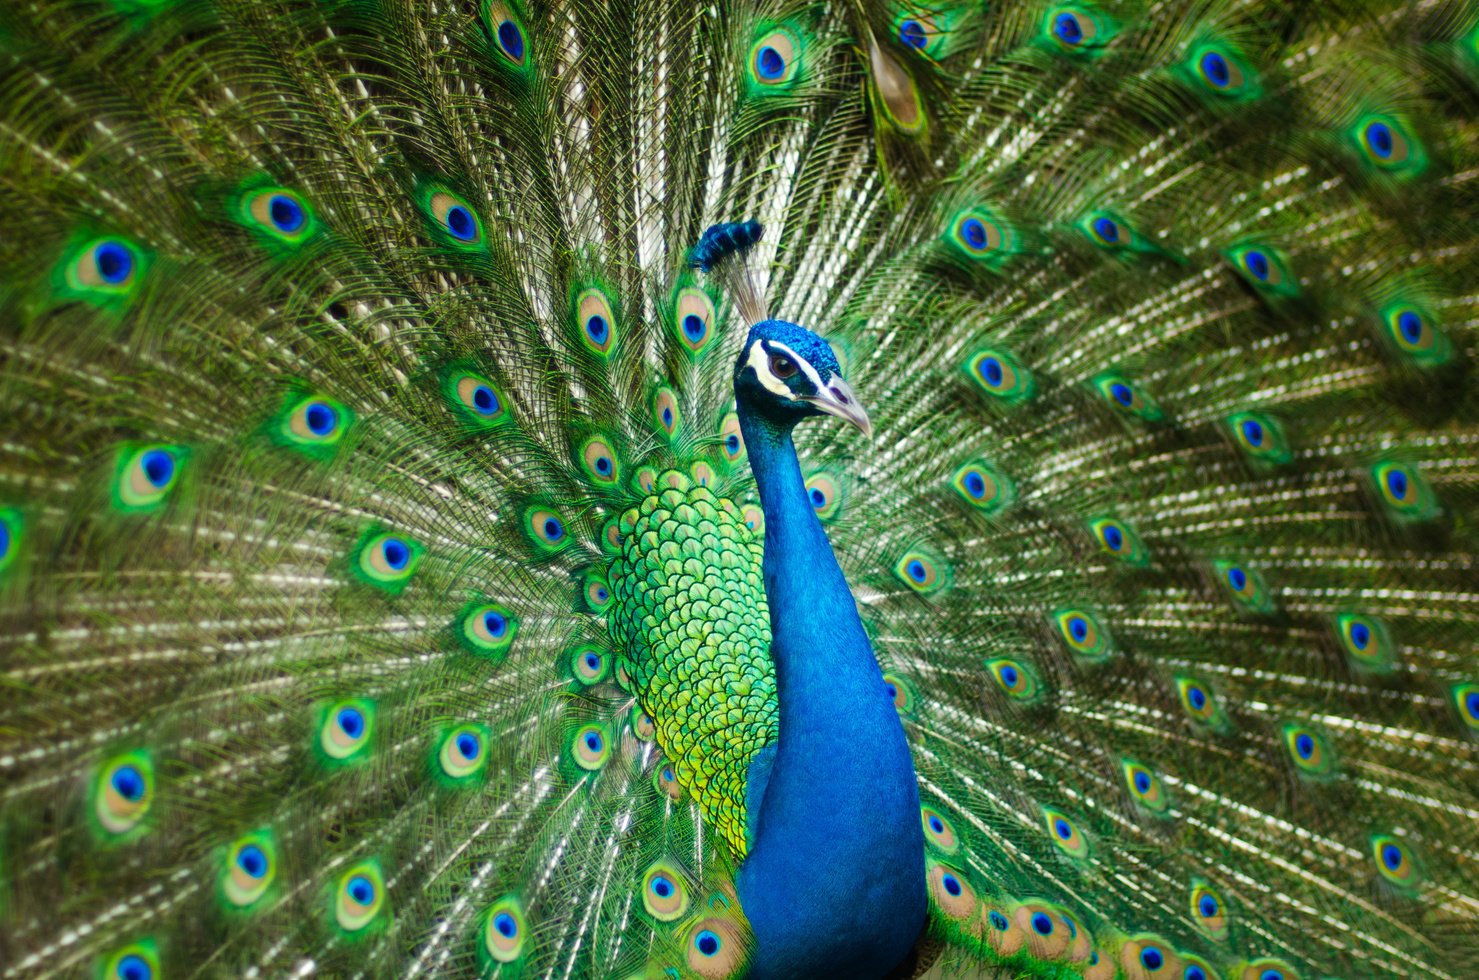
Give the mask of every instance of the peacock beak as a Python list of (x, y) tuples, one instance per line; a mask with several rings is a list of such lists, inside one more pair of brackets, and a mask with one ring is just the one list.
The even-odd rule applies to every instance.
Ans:
[(872, 424), (865, 410), (850, 387), (842, 378), (834, 376), (826, 384), (817, 395), (804, 398), (810, 405), (820, 411), (840, 418), (851, 423), (861, 430), (865, 437), (872, 437)]

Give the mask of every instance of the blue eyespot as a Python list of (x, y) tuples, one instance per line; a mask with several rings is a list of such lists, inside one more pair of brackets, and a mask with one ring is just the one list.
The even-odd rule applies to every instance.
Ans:
[(1201, 966), (1193, 965), (1187, 968), (1184, 974), (1184, 980), (1207, 980), (1207, 975)]
[(368, 905), (374, 899), (375, 891), (373, 883), (366, 877), (362, 875), (356, 875), (349, 884), (347, 890), (351, 898), (361, 905)]
[(1113, 399), (1123, 406), (1128, 407), (1134, 402), (1134, 393), (1128, 386), (1122, 383), (1116, 382), (1110, 386), (1110, 393)]
[(444, 219), (447, 230), (456, 238), (463, 241), (473, 241), (477, 236), (477, 224), (469, 210), (460, 204), (451, 207), (447, 210)]
[(95, 248), (93, 256), (98, 273), (103, 281), (111, 285), (118, 285), (127, 280), (133, 270), (134, 260), (130, 251), (121, 244), (112, 241), (102, 243)]
[(1055, 832), (1062, 839), (1067, 840), (1072, 837), (1072, 828), (1064, 819), (1055, 820), (1054, 828)]
[(564, 535), (564, 530), (562, 525), (558, 519), (551, 517), (546, 519), (543, 526), (544, 532), (547, 539), (552, 542), (562, 539)]
[(1199, 687), (1195, 686), (1191, 686), (1188, 690), (1187, 698), (1193, 708), (1200, 711), (1205, 707), (1207, 701), (1207, 697), (1204, 691)]
[(265, 855), (261, 848), (256, 845), (248, 845), (240, 850), (237, 856), (237, 865), (248, 875), (253, 878), (260, 878), (265, 874), (268, 867), (268, 863)]
[(1118, 551), (1123, 547), (1124, 539), (1122, 531), (1117, 527), (1113, 525), (1107, 525), (1103, 531), (1103, 540), (1105, 545), (1112, 551)]
[(465, 759), (476, 759), (480, 752), (481, 747), (478, 738), (470, 733), (463, 733), (457, 736), (456, 742), (458, 750)]
[(1002, 667), (1000, 671), (1000, 678), (1003, 684), (1010, 688), (1016, 685), (1019, 677), (1019, 673), (1015, 667), (1008, 665)]
[(1054, 925), (1051, 917), (1045, 913), (1041, 912), (1037, 912), (1032, 916), (1031, 923), (1033, 930), (1041, 935), (1046, 936), (1051, 935), (1054, 930)]
[(1377, 121), (1369, 124), (1366, 129), (1365, 136), (1367, 144), (1377, 156), (1383, 159), (1390, 158), (1394, 150), (1394, 139), (1391, 129), (1387, 124)]
[(781, 78), (785, 74), (786, 66), (783, 56), (772, 46), (766, 44), (758, 53), (755, 60), (757, 73), (764, 79), (773, 81)]
[(1104, 241), (1110, 243), (1118, 242), (1120, 232), (1118, 226), (1113, 220), (1106, 217), (1099, 217), (1093, 223), (1093, 228), (1096, 234)]
[(1285, 980), (1283, 972), (1275, 969), (1270, 969), (1263, 971), (1260, 975), (1260, 980)]
[(984, 477), (979, 472), (969, 472), (965, 479), (965, 485), (968, 492), (972, 497), (979, 498), (984, 495), (986, 488)]
[(138, 769), (130, 765), (126, 765), (118, 768), (113, 774), (111, 780), (112, 787), (124, 799), (131, 802), (139, 800), (144, 794), (146, 787), (145, 781)]
[(1254, 419), (1245, 419), (1241, 426), (1241, 430), (1249, 445), (1255, 447), (1261, 446), (1264, 440), (1264, 428), (1261, 423)]
[(490, 611), (484, 614), (483, 621), (484, 626), (488, 633), (495, 638), (502, 637), (507, 629), (508, 622), (505, 616), (495, 611)]
[(605, 343), (609, 332), (609, 327), (605, 318), (599, 315), (592, 315), (587, 319), (585, 327), (587, 334), (595, 344), (601, 345)]
[(478, 413), (486, 416), (494, 414), (499, 410), (500, 404), (496, 395), (488, 385), (479, 385), (474, 388), (472, 397), (473, 407)]
[(993, 910), (989, 915), (989, 920), (992, 926), (999, 931), (1006, 931), (1009, 927), (1010, 923), (1006, 916), (999, 911)]
[(820, 509), (826, 505), (826, 497), (824, 492), (818, 488), (814, 488), (810, 493), (810, 498), (814, 507)]
[(929, 42), (924, 28), (917, 20), (905, 19), (899, 25), (898, 31), (901, 42), (910, 47), (917, 49), (923, 49)]
[(1081, 643), (1085, 641), (1088, 635), (1089, 629), (1087, 622), (1082, 616), (1074, 616), (1070, 617), (1068, 624), (1070, 635), (1076, 640)]
[(305, 410), (304, 419), (310, 432), (318, 436), (325, 436), (329, 434), (337, 427), (338, 419), (338, 414), (332, 407), (322, 402), (313, 402)]
[(1222, 55), (1216, 52), (1208, 52), (1200, 59), (1200, 65), (1203, 76), (1214, 86), (1218, 88), (1225, 88), (1231, 83), (1231, 75), (1227, 61)]
[(352, 739), (358, 738), (365, 730), (365, 720), (361, 711), (355, 708), (342, 708), (338, 714), (336, 720), (339, 728), (345, 735)]
[(524, 39), (518, 25), (509, 20), (505, 20), (498, 25), (497, 34), (500, 45), (512, 60), (517, 61), (522, 59), (524, 51)]
[(962, 894), (962, 887), (958, 879), (949, 873), (942, 874), (941, 883), (945, 890), (952, 896), (957, 897)]
[(923, 583), (927, 577), (927, 571), (922, 562), (915, 560), (907, 564), (906, 571), (910, 578), (919, 583)]
[(895, 701), (898, 696), (898, 690), (895, 684), (887, 683), (884, 686), (885, 693), (888, 700)]
[(289, 234), (299, 231), (306, 222), (306, 214), (301, 204), (288, 195), (278, 194), (271, 197), (268, 204), (268, 213), (271, 221), (278, 230)]
[(598, 670), (601, 664), (599, 656), (593, 652), (588, 652), (585, 657), (585, 662), (588, 668), (593, 671)]
[(1249, 250), (1243, 257), (1245, 268), (1254, 278), (1262, 282), (1267, 281), (1271, 273), (1271, 264), (1266, 254), (1257, 250)]
[[(726, 448), (730, 454), (737, 454), (740, 447), (740, 439), (738, 435), (734, 434), (730, 434), (726, 440)], [(820, 507), (825, 504), (825, 495), (819, 490), (814, 489), (811, 494), (811, 498), (815, 506)]]
[(1300, 757), (1308, 760), (1314, 752), (1314, 740), (1310, 735), (1301, 733), (1295, 738), (1295, 748)]
[(506, 938), (514, 938), (517, 934), (518, 930), (517, 923), (513, 916), (505, 912), (502, 912), (495, 916), (493, 924), (496, 931)]
[(695, 948), (706, 957), (711, 957), (717, 954), (721, 946), (720, 938), (713, 932), (709, 930), (702, 930), (695, 938)]
[(598, 753), (602, 750), (603, 744), (601, 736), (595, 732), (588, 732), (585, 737), (585, 743), (588, 749), (594, 753)]
[(1398, 469), (1394, 468), (1388, 471), (1386, 481), (1387, 487), (1395, 498), (1402, 499), (1407, 496), (1409, 481), (1406, 473)]
[(1409, 344), (1416, 345), (1423, 339), (1424, 324), (1420, 315), (1413, 310), (1405, 310), (1397, 317), (1397, 326), (1402, 336)]
[(1247, 576), (1245, 571), (1239, 567), (1234, 566), (1228, 569), (1226, 574), (1229, 586), (1235, 591), (1241, 592), (1247, 587)]
[(996, 357), (988, 357), (981, 364), (981, 374), (989, 384), (995, 387), (1001, 385), (1003, 377), (1002, 365)]
[(141, 956), (131, 954), (125, 957), (118, 962), (116, 969), (119, 980), (151, 980), (152, 972), (148, 962)]
[(1142, 794), (1149, 793), (1151, 786), (1151, 779), (1148, 773), (1141, 771), (1137, 771), (1134, 776), (1133, 782), (1136, 790)]
[(156, 488), (162, 488), (168, 485), (174, 475), (175, 463), (173, 456), (165, 450), (155, 449), (145, 453), (142, 460), (142, 470), (149, 483)]
[[(988, 236), (984, 223), (977, 218), (971, 217), (962, 222), (959, 229), (960, 234), (969, 247), (976, 250), (984, 249), (988, 242)], [(988, 360), (984, 370), (990, 371), (990, 365), (994, 365), (999, 376), (1000, 366), (994, 358)], [(993, 384), (1000, 384), (998, 380), (993, 382)]]
[(1159, 969), (1164, 964), (1164, 956), (1158, 948), (1152, 946), (1148, 946), (1142, 949), (1140, 957), (1142, 964), (1149, 970), (1154, 971)]
[(1216, 915), (1218, 911), (1218, 904), (1215, 898), (1209, 894), (1205, 894), (1201, 896), (1198, 904), (1198, 908), (1201, 915), (1206, 918), (1210, 918)]
[(1083, 30), (1077, 17), (1070, 13), (1063, 13), (1056, 17), (1053, 24), (1053, 33), (1064, 43), (1070, 45), (1077, 45), (1083, 41)]
[(668, 897), (672, 892), (672, 883), (666, 878), (660, 875), (653, 878), (651, 886), (654, 893), (660, 897)]
[(399, 571), (405, 568), (410, 558), (410, 550), (404, 541), (396, 538), (389, 538), (382, 543), (382, 553), (387, 566), (394, 571)]
[(1381, 852), (1381, 857), (1383, 862), (1389, 870), (1396, 870), (1401, 867), (1403, 860), (1403, 855), (1401, 850), (1397, 845), (1389, 843), (1383, 846)]
[(682, 326), (686, 337), (693, 343), (697, 344), (703, 339), (707, 331), (707, 325), (704, 319), (696, 314), (691, 313), (684, 316)]
[(940, 818), (936, 815), (931, 815), (929, 819), (929, 824), (932, 830), (937, 834), (942, 834), (944, 831), (944, 825)]

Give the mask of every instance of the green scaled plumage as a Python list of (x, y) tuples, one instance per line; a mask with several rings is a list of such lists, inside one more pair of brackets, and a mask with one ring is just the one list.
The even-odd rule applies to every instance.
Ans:
[(35, 0), (0, 15), (0, 976), (740, 977), (755, 952), (734, 879), (755, 837), (753, 796), (780, 726), (759, 506), (732, 385), (749, 306), (687, 263), (710, 223), (754, 218), (768, 227), (743, 273), (772, 314), (825, 334), (876, 427), (872, 437), (822, 421), (795, 432), (806, 491), (845, 572), (914, 753), (930, 915), (912, 970), (937, 976), (1255, 980), (1479, 976), (1479, 404), (1472, 376), (1479, 291), (1479, 9), (1463, 0), (798, 1)]

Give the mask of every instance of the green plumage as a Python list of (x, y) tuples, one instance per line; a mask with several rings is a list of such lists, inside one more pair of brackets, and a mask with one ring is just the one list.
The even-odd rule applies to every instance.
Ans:
[(0, 17), (0, 976), (738, 977), (752, 952), (733, 877), (746, 852), (748, 768), (779, 726), (758, 506), (731, 385), (749, 311), (687, 261), (708, 224), (755, 217), (769, 228), (748, 268), (771, 313), (826, 335), (877, 431), (812, 422), (796, 431), (806, 488), (847, 577), (914, 751), (932, 911), (915, 966), (948, 974), (1256, 980), (1397, 976), (1457, 979), (1479, 974), (1479, 413), (1472, 376), (1479, 309), (1479, 8), (1461, 0), (888, 3), (499, 0), (35, 0)]

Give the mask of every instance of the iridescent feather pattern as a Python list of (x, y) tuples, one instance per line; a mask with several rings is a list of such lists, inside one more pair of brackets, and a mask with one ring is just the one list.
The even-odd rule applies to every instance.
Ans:
[[(1479, 13), (1471, 0), (736, 0), (704, 5), (671, 0), (26, 0), (0, 16), (0, 977), (525, 977), (730, 980), (771, 968), (763, 901), (783, 902), (807, 948), (836, 952), (899, 881), (920, 897), (912, 954), (857, 975), (1189, 980), (1464, 979), (1479, 976)], [(795, 691), (777, 664), (821, 692), (830, 731), (804, 778), (781, 778)], [(794, 875), (745, 907), (767, 829), (797, 827)], [(878, 717), (907, 740), (912, 798), (886, 811)], [(835, 862), (860, 822), (909, 860)], [(861, 768), (872, 780), (855, 801), (818, 790)], [(866, 645), (879, 670), (840, 671), (828, 657)], [(805, 602), (831, 555), (837, 606)], [(790, 346), (749, 348), (760, 323), (785, 324)], [(825, 903), (798, 898), (817, 878), (849, 883)], [(801, 587), (765, 566), (784, 554), (806, 565)], [(794, 510), (769, 497), (783, 457)]]

